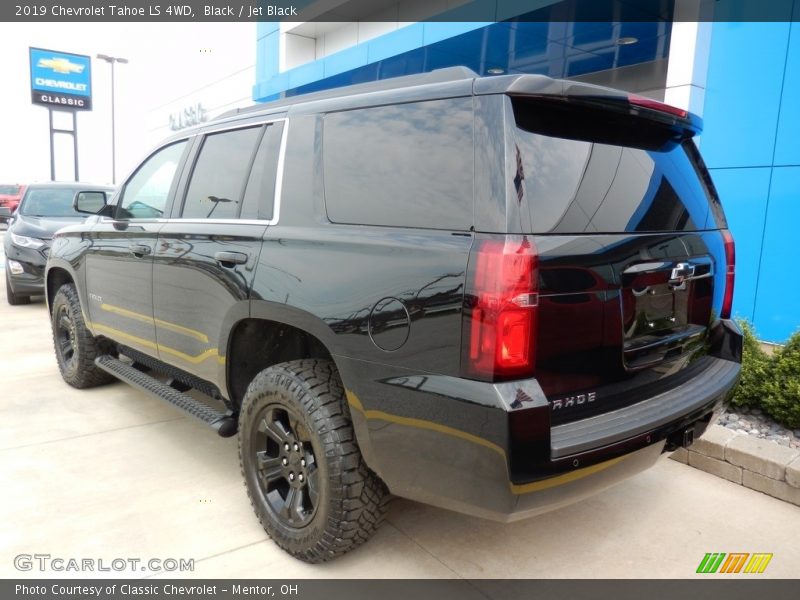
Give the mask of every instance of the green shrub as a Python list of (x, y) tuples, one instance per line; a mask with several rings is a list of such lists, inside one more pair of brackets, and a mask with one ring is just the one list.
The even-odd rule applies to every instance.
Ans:
[(762, 384), (768, 378), (771, 365), (771, 359), (762, 348), (751, 325), (744, 321), (738, 322), (744, 334), (741, 378), (732, 401), (734, 406), (753, 408), (761, 407), (761, 400), (763, 396)]
[(795, 333), (783, 348), (776, 350), (771, 356), (762, 350), (752, 326), (746, 322), (739, 322), (744, 334), (742, 374), (732, 402), (735, 406), (761, 409), (773, 418), (778, 423), (792, 429), (800, 428), (800, 332)]
[(762, 404), (764, 410), (778, 422), (792, 429), (800, 429), (800, 333), (796, 333), (790, 339), (786, 345), (775, 353), (770, 361), (769, 376), (763, 381), (762, 388), (763, 397)]

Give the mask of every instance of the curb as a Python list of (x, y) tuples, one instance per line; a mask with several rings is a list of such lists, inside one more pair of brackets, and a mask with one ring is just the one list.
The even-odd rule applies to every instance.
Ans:
[(800, 450), (780, 446), (770, 441), (738, 433), (723, 426), (711, 425), (699, 439), (688, 449), (681, 448), (674, 452), (669, 458), (787, 502), (800, 506)]

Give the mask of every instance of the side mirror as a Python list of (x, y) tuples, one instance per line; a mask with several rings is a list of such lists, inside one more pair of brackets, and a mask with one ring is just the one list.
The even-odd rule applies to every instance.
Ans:
[(105, 192), (99, 191), (81, 191), (76, 194), (73, 201), (73, 208), (76, 212), (95, 215), (105, 208), (107, 204), (107, 197)]
[(6, 207), (0, 207), (0, 219), (8, 219), (12, 216), (12, 212), (10, 208)]

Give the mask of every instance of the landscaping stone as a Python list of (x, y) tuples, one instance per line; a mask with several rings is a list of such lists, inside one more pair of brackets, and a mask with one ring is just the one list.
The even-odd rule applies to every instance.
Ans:
[(737, 437), (737, 434), (729, 429), (718, 425), (711, 425), (706, 430), (701, 437), (697, 438), (691, 448), (691, 450), (709, 457), (721, 460), (725, 460), (724, 449), (733, 438)]
[(689, 451), (688, 456), (688, 465), (728, 480), (738, 484), (742, 484), (743, 478), (743, 472), (742, 468), (731, 464), (722, 460), (715, 459), (693, 451)]
[(729, 442), (725, 449), (725, 460), (747, 470), (778, 481), (784, 481), (786, 466), (800, 455), (800, 451), (775, 444), (771, 441), (745, 435), (736, 437)]
[(670, 455), (671, 459), (684, 464), (688, 464), (688, 450), (684, 448), (679, 448)]
[(789, 485), (786, 481), (780, 481), (746, 470), (743, 473), (742, 485), (772, 496), (784, 501), (800, 506), (800, 488)]
[(786, 467), (786, 482), (793, 487), (800, 488), (800, 458), (796, 459)]

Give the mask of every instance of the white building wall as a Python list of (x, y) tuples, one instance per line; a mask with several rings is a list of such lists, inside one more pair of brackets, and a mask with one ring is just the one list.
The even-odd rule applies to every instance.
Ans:
[[(281, 72), (333, 54), (391, 32), (405, 26), (445, 12), (467, 3), (472, 0), (405, 0), (386, 4), (360, 21), (336, 22), (281, 22), (281, 53), (279, 67)], [(329, 10), (335, 14), (335, 6), (341, 2), (333, 1), (318, 1), (319, 11)]]
[(253, 82), (255, 78), (255, 64), (227, 73), (220, 74), (219, 78), (199, 86), (171, 99), (167, 99), (161, 104), (150, 109), (146, 116), (146, 134), (148, 147), (155, 145), (161, 140), (176, 132), (170, 125), (176, 121), (186, 121), (186, 110), (196, 111), (198, 106), (202, 107), (204, 120), (210, 120), (231, 109), (251, 106), (253, 102), (251, 92)]
[(692, 0), (676, 0), (675, 19), (672, 28), (665, 98), (666, 103), (686, 109), (702, 117), (705, 100), (706, 82), (711, 41), (712, 22), (697, 21), (702, 17), (700, 5)]

